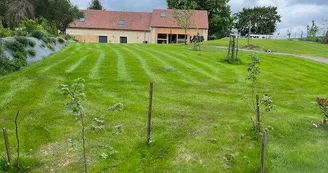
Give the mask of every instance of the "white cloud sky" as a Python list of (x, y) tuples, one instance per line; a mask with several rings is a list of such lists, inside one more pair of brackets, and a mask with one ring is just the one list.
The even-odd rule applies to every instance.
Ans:
[[(311, 20), (315, 20), (320, 27), (324, 27), (320, 23), (322, 19), (328, 19), (328, 0), (230, 0), (229, 4), (230, 4), (233, 13), (240, 11), (244, 7), (265, 6), (269, 6), (269, 5), (278, 7), (278, 12), (282, 17), (282, 22), (278, 24), (278, 28), (277, 32), (279, 32), (281, 36), (286, 36), (287, 30), (291, 30), (293, 36), (297, 35), (298, 38), (302, 30), (306, 34), (306, 25), (311, 24)], [(166, 0), (101, 0), (104, 7), (108, 10), (115, 10), (122, 11), (120, 10), (133, 11), (142, 11), (149, 12), (156, 8), (166, 8)], [(83, 9), (87, 7), (90, 1), (91, 0), (71, 0), (72, 3)], [(324, 31), (322, 29), (321, 33)]]

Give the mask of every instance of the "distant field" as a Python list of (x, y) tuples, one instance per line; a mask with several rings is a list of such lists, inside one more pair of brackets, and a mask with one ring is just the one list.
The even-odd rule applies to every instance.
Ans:
[[(198, 173), (224, 172), (251, 173), (258, 172), (260, 143), (254, 136), (250, 119), (254, 114), (252, 108), (250, 82), (245, 80), (247, 75), (246, 64), (250, 61), (248, 57), (251, 53), (241, 52), (240, 57), (245, 64), (239, 65), (228, 65), (219, 60), (227, 54), (221, 49), (206, 47), (204, 51), (196, 52), (186, 49), (183, 45), (99, 44), (72, 43), (60, 53), (49, 57), (20, 71), (0, 78), (0, 127), (8, 128), (13, 154), (15, 149), (14, 127), (13, 122), (16, 111), (20, 109), (19, 127), (23, 156), (37, 159), (40, 163), (34, 166), (32, 172), (79, 172), (83, 169), (80, 160), (80, 135), (79, 126), (69, 113), (64, 110), (64, 102), (59, 94), (58, 84), (71, 84), (73, 79), (83, 76), (86, 81), (86, 91), (87, 99), (83, 104), (85, 105), (88, 124), (92, 124), (95, 117), (105, 121), (106, 131), (94, 131), (88, 128), (87, 135), (87, 150), (90, 172), (132, 172), (159, 173), (163, 172)], [(270, 93), (276, 109), (263, 117), (263, 126), (272, 126), (274, 130), (268, 133), (267, 172), (280, 173), (306, 173), (310, 172), (321, 173), (328, 171), (328, 132), (323, 128), (312, 125), (320, 123), (322, 116), (314, 101), (316, 96), (327, 97), (328, 73), (327, 65), (294, 57), (268, 54), (257, 54), (261, 59), (261, 74), (258, 79), (257, 89), (260, 94)], [(149, 148), (145, 147), (149, 81), (154, 81), (153, 134), (154, 145)], [(125, 104), (122, 112), (108, 112), (108, 108), (118, 102)], [(0, 136), (0, 158), (5, 157), (3, 140)], [(116, 134), (112, 133), (117, 125), (122, 125), (123, 132)], [(206, 43), (214, 45), (224, 45), (226, 40)], [(324, 55), (325, 50), (319, 50), (315, 53)], [(312, 44), (319, 48), (325, 45)], [(118, 152), (110, 155), (114, 150)]]
[[(328, 58), (328, 44), (321, 44), (313, 42), (302, 41), (294, 40), (273, 40), (251, 39), (251, 44), (257, 45), (261, 47), (259, 48), (266, 49), (270, 49), (274, 51), (280, 52), (297, 54), (304, 55), (310, 55)], [(223, 39), (211, 41), (206, 42), (205, 45), (220, 46), (228, 46), (229, 42), (229, 38), (225, 38)], [(247, 43), (247, 39), (240, 39), (240, 47), (244, 47)]]

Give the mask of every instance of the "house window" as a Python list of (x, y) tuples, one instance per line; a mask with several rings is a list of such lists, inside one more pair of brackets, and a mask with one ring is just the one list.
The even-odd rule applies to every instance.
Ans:
[(85, 20), (85, 18), (80, 18), (80, 22), (84, 22)]
[(167, 17), (167, 14), (164, 12), (162, 12), (161, 15), (161, 17)]
[(125, 25), (125, 20), (120, 20), (119, 23), (119, 25)]

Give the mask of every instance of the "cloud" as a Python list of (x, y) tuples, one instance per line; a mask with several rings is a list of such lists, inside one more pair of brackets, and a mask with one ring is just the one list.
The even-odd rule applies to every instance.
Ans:
[(278, 6), (278, 12), (282, 17), (282, 22), (277, 25), (278, 28), (276, 33), (280, 33), (280, 36), (287, 36), (287, 30), (291, 30), (293, 38), (295, 35), (299, 38), (302, 31), (304, 36), (306, 33), (306, 25), (311, 24), (311, 20), (315, 20), (317, 25), (320, 27), (325, 27), (320, 24), (321, 20), (325, 18), (327, 19), (326, 13), (328, 8), (328, 0), (313, 0), (309, 2), (309, 0), (230, 0), (230, 4), (232, 8), (233, 13), (242, 10), (243, 7), (266, 6)]

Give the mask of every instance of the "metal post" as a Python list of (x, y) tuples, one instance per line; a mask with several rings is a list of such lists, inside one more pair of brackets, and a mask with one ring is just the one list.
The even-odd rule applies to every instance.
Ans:
[(151, 125), (152, 111), (152, 107), (153, 91), (153, 82), (150, 83), (149, 94), (149, 100), (148, 115), (147, 133), (147, 146), (151, 145), (150, 144), (151, 132)]
[(264, 132), (263, 135), (262, 143), (261, 154), (261, 171), (259, 172), (264, 173), (265, 173), (265, 150), (267, 142), (266, 132)]

